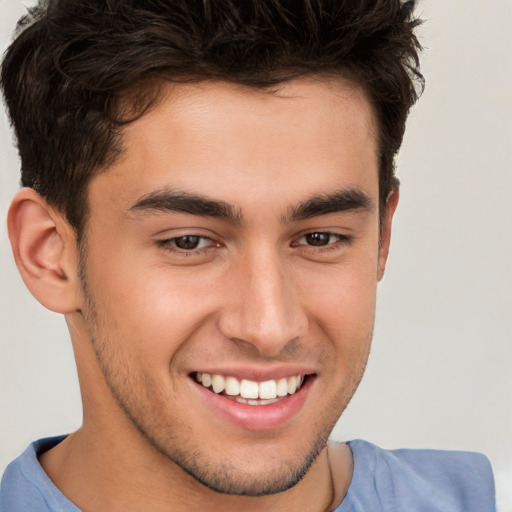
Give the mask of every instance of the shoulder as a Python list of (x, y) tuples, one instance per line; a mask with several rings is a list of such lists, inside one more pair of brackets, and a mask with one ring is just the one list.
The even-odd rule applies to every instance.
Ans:
[(64, 435), (40, 440), (33, 443), (16, 459), (8, 465), (2, 478), (0, 489), (0, 511), (5, 512), (25, 512), (29, 510), (41, 512), (80, 512), (54, 485), (48, 477), (39, 463), (37, 456), (62, 441)]
[(436, 450), (419, 450), (409, 449), (385, 450), (365, 441), (357, 440), (348, 443), (352, 451), (354, 460), (354, 471), (352, 481), (340, 512), (365, 510), (417, 512), (493, 512), (495, 508), (495, 497), (493, 476), (489, 460), (483, 455), (478, 453)]

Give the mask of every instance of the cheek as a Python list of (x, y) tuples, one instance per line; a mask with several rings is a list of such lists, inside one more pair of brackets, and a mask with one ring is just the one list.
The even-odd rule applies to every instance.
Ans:
[(139, 261), (122, 253), (110, 257), (107, 263), (92, 253), (88, 259), (86, 270), (88, 289), (96, 311), (96, 335), (105, 339), (119, 351), (129, 352), (142, 356), (145, 361), (150, 361), (165, 370), (176, 351), (180, 348), (181, 344), (196, 331), (212, 309), (212, 293), (207, 292), (211, 286), (204, 278), (189, 270), (180, 272), (172, 271), (165, 265)]
[(299, 289), (304, 302), (315, 317), (329, 324), (343, 326), (347, 329), (352, 327), (356, 328), (358, 324), (373, 320), (376, 301), (377, 274), (376, 270), (377, 258), (369, 259), (365, 261), (362, 259), (353, 265), (340, 265), (329, 267), (313, 269), (301, 272)]
[(312, 325), (327, 342), (334, 362), (340, 372), (348, 377), (359, 367), (364, 367), (369, 351), (374, 326), (376, 299), (376, 258), (368, 258), (365, 262), (362, 258), (358, 264), (327, 268), (317, 272), (314, 277), (310, 271), (307, 280), (304, 276), (301, 283), (301, 294)]

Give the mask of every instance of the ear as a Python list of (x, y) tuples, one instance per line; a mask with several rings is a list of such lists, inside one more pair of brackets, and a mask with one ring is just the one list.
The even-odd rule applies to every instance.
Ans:
[(393, 217), (397, 207), (399, 199), (399, 190), (396, 186), (389, 194), (387, 198), (384, 211), (382, 217), (380, 231), (379, 256), (378, 261), (378, 280), (380, 281), (384, 276), (390, 245), (392, 223)]
[(24, 282), (35, 298), (48, 309), (65, 314), (79, 309), (78, 295), (80, 288), (77, 270), (78, 258), (75, 232), (61, 213), (50, 207), (44, 199), (32, 189), (24, 188), (17, 193), (12, 202), (8, 214), (8, 231), (15, 261)]

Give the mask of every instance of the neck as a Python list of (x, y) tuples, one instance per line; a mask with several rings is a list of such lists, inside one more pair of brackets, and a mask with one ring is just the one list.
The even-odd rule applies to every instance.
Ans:
[(322, 512), (333, 509), (341, 502), (350, 482), (352, 467), (350, 449), (344, 445), (323, 450), (306, 475), (296, 486), (284, 492), (266, 496), (252, 497), (221, 494), (211, 490), (196, 481), (171, 461), (151, 448), (150, 454), (140, 457), (140, 452), (134, 452), (131, 446), (103, 436), (90, 435), (85, 425), (57, 446), (40, 457), (41, 464), (51, 479), (64, 495), (84, 512), (98, 510), (113, 512), (131, 510), (158, 512), (173, 510), (227, 512), (243, 510), (249, 512), (263, 511), (296, 510), (311, 512)]

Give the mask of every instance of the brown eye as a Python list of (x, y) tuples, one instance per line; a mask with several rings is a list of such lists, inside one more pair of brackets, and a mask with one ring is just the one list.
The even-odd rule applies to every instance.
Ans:
[(331, 241), (332, 235), (329, 233), (319, 232), (310, 233), (305, 235), (305, 240), (308, 245), (315, 246), (323, 246), (328, 245)]
[(204, 237), (197, 236), (193, 235), (185, 235), (187, 236), (178, 237), (173, 239), (174, 245), (178, 248), (184, 250), (190, 250), (197, 249), (200, 243)]
[(201, 254), (202, 250), (205, 250), (216, 247), (220, 247), (220, 245), (207, 236), (196, 235), (192, 234), (185, 235), (156, 241), (157, 245), (175, 254), (190, 255)]

